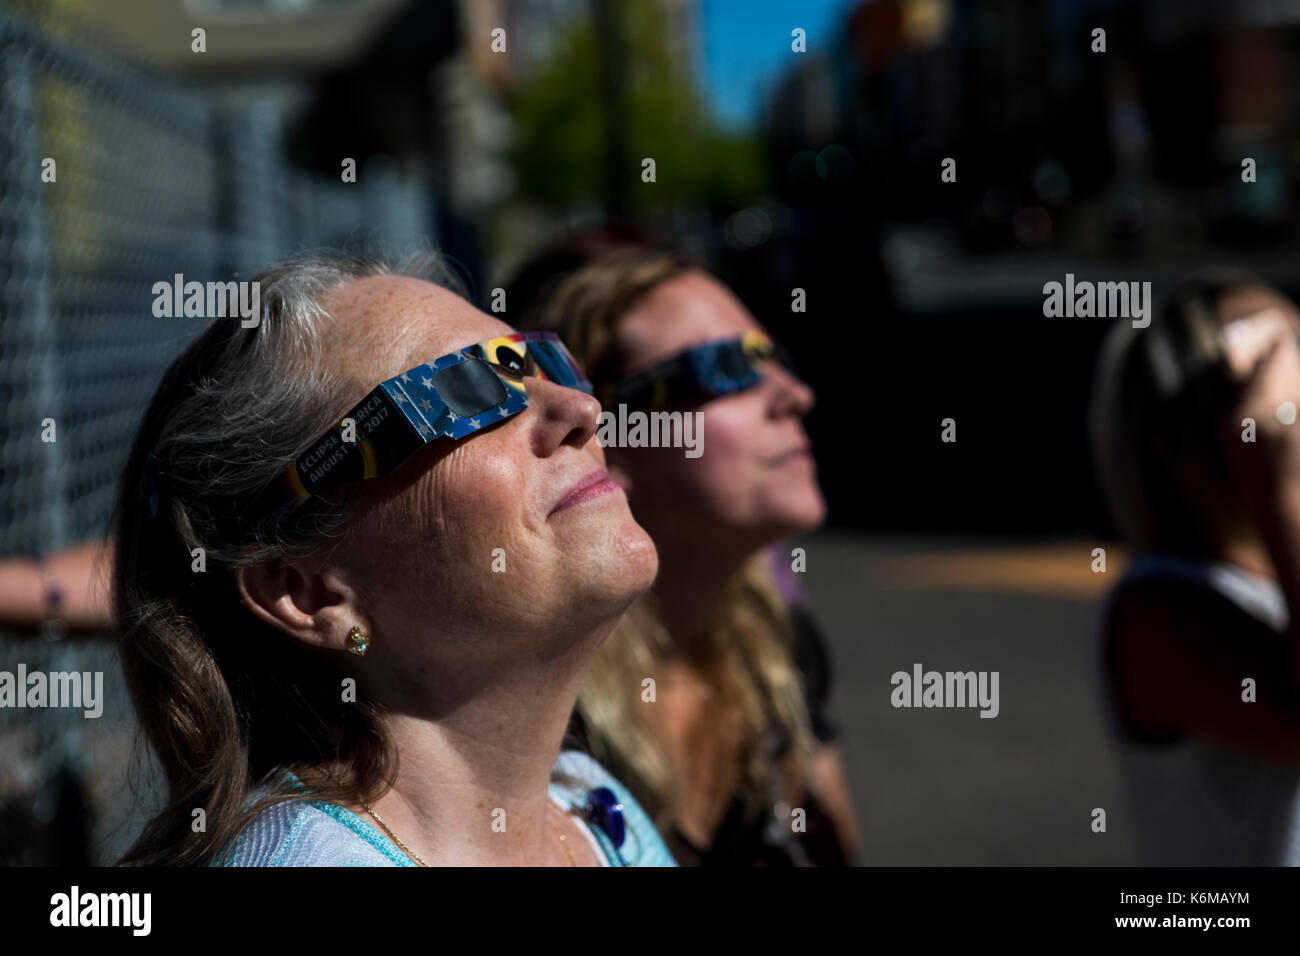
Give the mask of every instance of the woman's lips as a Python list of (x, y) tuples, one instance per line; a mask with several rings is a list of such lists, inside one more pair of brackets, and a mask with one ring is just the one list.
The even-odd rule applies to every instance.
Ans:
[(771, 467), (776, 467), (793, 462), (812, 462), (811, 445), (803, 445), (767, 459), (766, 464)]
[(558, 502), (548, 515), (548, 518), (566, 509), (612, 492), (618, 489), (618, 485), (613, 482), (603, 469), (592, 473), (581, 480)]

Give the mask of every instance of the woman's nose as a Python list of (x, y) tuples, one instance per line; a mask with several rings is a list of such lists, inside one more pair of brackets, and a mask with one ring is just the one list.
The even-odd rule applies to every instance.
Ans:
[(565, 444), (582, 449), (594, 435), (599, 425), (601, 408), (599, 401), (583, 391), (531, 376), (524, 381), (533, 420), (530, 435), (534, 453), (544, 458)]
[(764, 376), (773, 394), (773, 411), (777, 414), (793, 414), (801, 417), (807, 415), (815, 405), (816, 395), (812, 387), (778, 363), (771, 363)]

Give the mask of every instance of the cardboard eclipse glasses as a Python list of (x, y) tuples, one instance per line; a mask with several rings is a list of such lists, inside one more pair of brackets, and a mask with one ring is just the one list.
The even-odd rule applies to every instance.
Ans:
[[(524, 378), (532, 376), (594, 395), (594, 388), (555, 332), (528, 332), (497, 337), (425, 363), (380, 383), (264, 490), (251, 510), (258, 518), (258, 530), (267, 528), (328, 486), (392, 473), (424, 446), (440, 438), (460, 439), (522, 411), (528, 405)], [(734, 393), (758, 385), (767, 364), (775, 360), (794, 374), (794, 364), (785, 349), (761, 331), (752, 330), (739, 337), (695, 346), (640, 372), (625, 376), (600, 389), (604, 407), (662, 408)]]
[(499, 336), (418, 366), (380, 383), (261, 493), (251, 509), (260, 529), (270, 526), (330, 485), (391, 474), (424, 446), (440, 438), (460, 439), (521, 412), (528, 404), (524, 378), (535, 377), (592, 394), (592, 386), (555, 332), (532, 332)]
[(793, 359), (781, 345), (759, 330), (752, 330), (737, 338), (701, 344), (687, 349), (644, 370), (620, 378), (602, 387), (598, 394), (604, 408), (613, 409), (621, 404), (633, 408), (665, 408), (709, 399), (751, 388), (758, 384), (768, 363), (774, 360), (795, 375)]

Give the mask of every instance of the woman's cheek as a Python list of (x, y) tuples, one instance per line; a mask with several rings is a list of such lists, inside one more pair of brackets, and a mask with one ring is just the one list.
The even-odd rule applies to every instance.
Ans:
[(738, 405), (711, 417), (706, 414), (703, 433), (704, 439), (702, 455), (691, 463), (699, 467), (697, 473), (707, 488), (710, 500), (722, 503), (724, 512), (749, 499), (756, 476), (754, 446), (758, 432), (762, 425), (750, 415), (740, 414), (745, 410)]
[(427, 564), (437, 568), (450, 580), (459, 577), (462, 569), (472, 565), (479, 552), (490, 553), (494, 541), (503, 541), (509, 530), (506, 513), (517, 506), (517, 496), (503, 496), (500, 492), (504, 479), (491, 449), (473, 448), (471, 440), (463, 443), (424, 476), (419, 491), (419, 504), (424, 512), (415, 518), (412, 528), (422, 539), (415, 550)]
[(698, 457), (687, 457), (687, 447), (631, 447), (617, 449), (611, 463), (625, 471), (631, 482), (630, 500), (635, 514), (653, 521), (648, 511), (695, 515), (704, 523), (715, 523), (720, 518), (728, 524), (747, 514), (756, 477), (750, 448), (756, 423), (740, 409), (718, 408), (715, 404), (702, 412), (696, 442)]
[(671, 476), (664, 484), (660, 497), (664, 506), (680, 513), (684, 511), (697, 515), (703, 526), (743, 523), (751, 502), (753, 475), (747, 468), (742, 449), (719, 442), (711, 448), (707, 445), (702, 457), (687, 459), (676, 448), (667, 454), (672, 457), (663, 470)]

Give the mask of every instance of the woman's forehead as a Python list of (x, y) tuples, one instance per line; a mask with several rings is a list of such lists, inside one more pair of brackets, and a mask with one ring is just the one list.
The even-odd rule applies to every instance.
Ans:
[(329, 309), (333, 319), (330, 351), (359, 378), (379, 382), (416, 366), (487, 339), (514, 331), (507, 324), (481, 311), (452, 292), (427, 281), (397, 276), (378, 276), (352, 281), (332, 294)]
[(736, 337), (760, 327), (744, 306), (723, 286), (704, 274), (691, 273), (664, 283), (630, 312), (621, 325), (620, 333), (623, 346), (635, 365), (648, 365), (698, 344)]
[(512, 334), (515, 330), (505, 323), (462, 301), (449, 313), (425, 313), (416, 316), (414, 321), (407, 327), (399, 372), (429, 362), (448, 354), (499, 336)]

